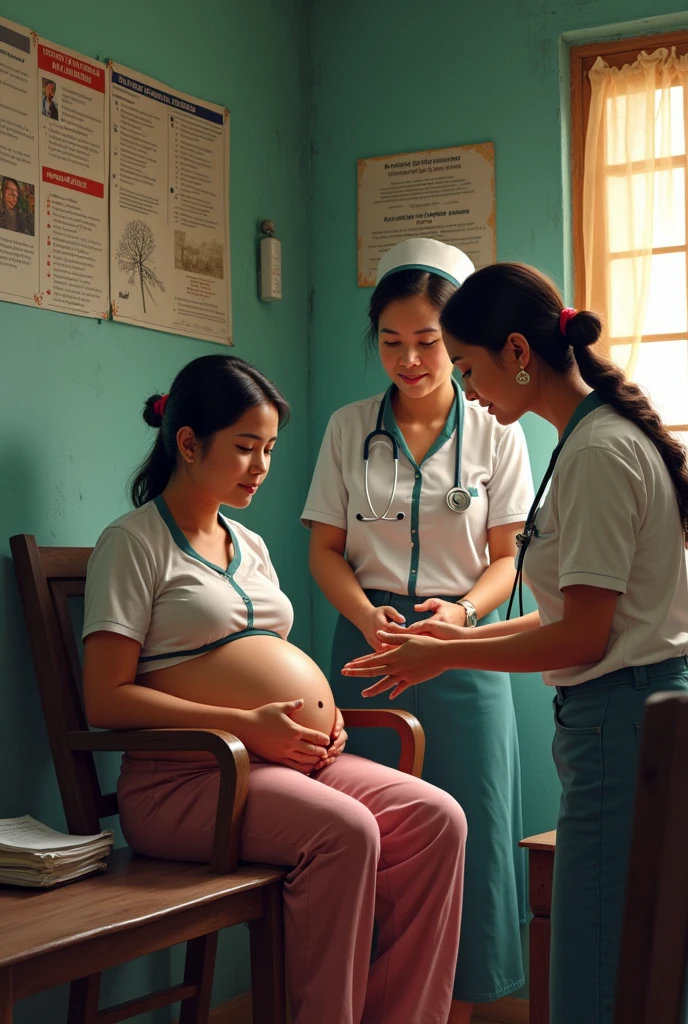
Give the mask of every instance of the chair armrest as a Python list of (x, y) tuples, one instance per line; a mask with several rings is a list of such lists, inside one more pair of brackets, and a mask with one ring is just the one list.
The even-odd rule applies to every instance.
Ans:
[(347, 727), (374, 728), (391, 728), (398, 733), (401, 743), (401, 751), (398, 770), (416, 777), (421, 777), (425, 750), (425, 738), (423, 729), (419, 721), (414, 715), (402, 710), (364, 708), (366, 709), (340, 709)]
[(217, 759), (220, 775), (218, 800), (210, 867), (211, 873), (226, 874), (234, 872), (238, 863), (242, 821), (249, 789), (250, 767), (248, 754), (243, 744), (237, 737), (225, 731), (205, 729), (173, 729), (82, 731), (69, 732), (67, 737), (70, 750), (75, 752), (118, 751), (154, 751), (158, 752), (185, 751), (206, 751)]

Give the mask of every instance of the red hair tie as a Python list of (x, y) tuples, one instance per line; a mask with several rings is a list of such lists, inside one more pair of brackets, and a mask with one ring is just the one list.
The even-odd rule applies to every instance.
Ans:
[(162, 418), (164, 414), (169, 395), (167, 394), (158, 399), (154, 403), (153, 408), (154, 412)]
[(563, 308), (560, 314), (559, 325), (560, 333), (564, 336), (566, 336), (566, 332), (568, 321), (574, 317), (577, 313), (577, 310), (570, 308)]

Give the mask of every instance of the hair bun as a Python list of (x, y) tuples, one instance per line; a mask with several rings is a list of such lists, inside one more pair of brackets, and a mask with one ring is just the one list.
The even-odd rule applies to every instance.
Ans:
[(154, 428), (160, 428), (162, 424), (162, 415), (156, 410), (155, 406), (159, 403), (163, 396), (159, 394), (154, 394), (146, 400), (143, 411), (143, 418), (147, 425)]
[(587, 348), (595, 344), (599, 339), (602, 332), (602, 322), (598, 314), (587, 310), (580, 310), (566, 322), (565, 336), (570, 345), (575, 349)]

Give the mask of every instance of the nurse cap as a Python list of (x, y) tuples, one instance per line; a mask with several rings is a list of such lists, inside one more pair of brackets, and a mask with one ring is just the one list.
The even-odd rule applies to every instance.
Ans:
[(385, 278), (393, 273), (409, 269), (426, 271), (439, 275), (459, 287), (475, 269), (473, 263), (465, 253), (456, 247), (434, 239), (422, 238), (412, 238), (404, 240), (385, 252), (378, 263), (376, 279), (376, 287)]

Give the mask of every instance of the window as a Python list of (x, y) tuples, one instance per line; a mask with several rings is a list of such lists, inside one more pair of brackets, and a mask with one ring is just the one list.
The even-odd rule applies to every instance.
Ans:
[(606, 326), (603, 343), (609, 354), (649, 395), (665, 422), (688, 444), (688, 32), (577, 47), (571, 50), (572, 148), (575, 289), (577, 306), (596, 309), (604, 315)]

